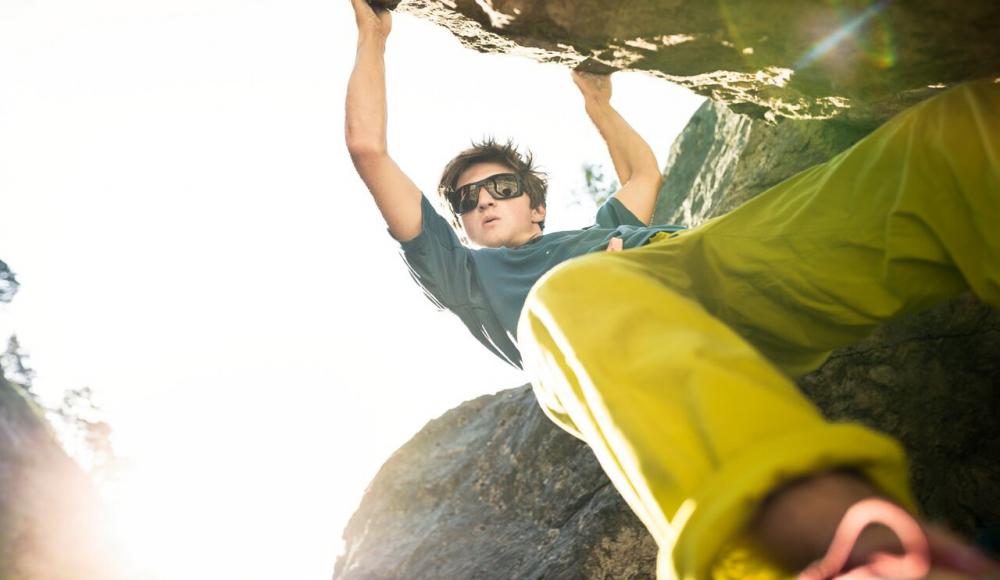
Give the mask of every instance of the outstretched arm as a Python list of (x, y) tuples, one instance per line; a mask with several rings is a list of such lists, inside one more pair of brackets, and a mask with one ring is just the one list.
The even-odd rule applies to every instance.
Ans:
[(421, 232), (421, 194), (418, 188), (388, 155), (386, 134), (387, 120), (384, 55), (386, 40), (391, 28), (391, 14), (385, 10), (374, 10), (363, 0), (352, 0), (358, 27), (358, 41), (356, 61), (347, 87), (345, 135), (348, 149), (357, 171), (371, 193), (392, 235), (400, 241), (412, 239)]
[(652, 218), (656, 197), (661, 181), (661, 175), (655, 156), (647, 143), (610, 104), (612, 90), (610, 76), (573, 71), (573, 79), (584, 98), (586, 111), (606, 143), (622, 188), (614, 195), (639, 219), (648, 224)]

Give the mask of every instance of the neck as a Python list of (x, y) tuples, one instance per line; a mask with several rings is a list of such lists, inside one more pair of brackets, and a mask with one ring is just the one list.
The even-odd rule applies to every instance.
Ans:
[(523, 238), (516, 241), (516, 243), (510, 245), (509, 247), (514, 248), (523, 246), (542, 236), (543, 235), (541, 230), (536, 224), (534, 229)]

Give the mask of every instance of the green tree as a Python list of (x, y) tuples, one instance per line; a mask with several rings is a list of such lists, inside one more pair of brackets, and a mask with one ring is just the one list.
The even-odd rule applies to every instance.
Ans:
[(594, 163), (584, 163), (582, 166), (586, 191), (594, 200), (599, 207), (610, 198), (620, 187), (618, 181), (614, 178), (608, 175), (607, 171), (602, 165)]
[(69, 445), (76, 448), (77, 453), (74, 454), (83, 467), (98, 477), (111, 477), (118, 462), (111, 440), (112, 428), (108, 423), (102, 420), (102, 413), (99, 407), (94, 403), (92, 390), (88, 387), (64, 391), (62, 403), (56, 408), (48, 409), (58, 417), (68, 429)]
[(6, 350), (0, 356), (0, 371), (6, 380), (19, 385), (24, 388), (27, 393), (37, 400), (32, 388), (35, 372), (31, 367), (29, 361), (30, 357), (22, 348), (16, 335), (12, 335), (8, 339)]
[(0, 260), (0, 303), (9, 303), (13, 298), (19, 288), (19, 284), (16, 279), (15, 275), (4, 261)]
[[(111, 441), (111, 426), (102, 420), (100, 408), (93, 402), (93, 393), (89, 387), (65, 390), (60, 404), (56, 407), (44, 405), (32, 387), (36, 374), (30, 363), (30, 357), (20, 343), (16, 335), (11, 335), (8, 339), (6, 349), (0, 356), (0, 372), (5, 380), (19, 386), (45, 411), (64, 445), (83, 467), (96, 476), (106, 478), (111, 476), (118, 463)], [(20, 285), (14, 274), (5, 262), (0, 261), (0, 303), (10, 303)]]

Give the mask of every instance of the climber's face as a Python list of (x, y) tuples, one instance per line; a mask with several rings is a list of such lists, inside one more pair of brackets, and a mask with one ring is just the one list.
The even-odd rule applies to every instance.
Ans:
[[(519, 247), (542, 233), (540, 223), (545, 219), (545, 207), (530, 208), (531, 200), (526, 193), (507, 199), (496, 200), (484, 187), (479, 187), (478, 203), (475, 208), (459, 216), (470, 240), (483, 247)], [(497, 174), (509, 174), (514, 171), (508, 166), (497, 163), (480, 163), (471, 166), (462, 173), (456, 182), (455, 190), (465, 185), (480, 181)]]

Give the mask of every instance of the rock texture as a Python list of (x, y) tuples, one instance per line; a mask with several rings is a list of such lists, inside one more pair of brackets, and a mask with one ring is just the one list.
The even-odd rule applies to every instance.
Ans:
[(1000, 313), (967, 294), (921, 314), (885, 325), (865, 341), (834, 353), (821, 368), (799, 380), (799, 386), (831, 419), (859, 421), (899, 438), (908, 451), (912, 481), (925, 514), (973, 537), (989, 531), (994, 550), (1000, 523), (1000, 335)]
[(585, 66), (599, 70), (631, 69), (649, 72), (756, 117), (825, 118), (842, 115), (854, 119), (881, 119), (926, 96), (933, 86), (947, 86), (962, 80), (997, 75), (1000, 70), (1000, 44), (995, 39), (1000, 26), (1000, 4), (992, 0), (907, 0), (802, 1), (728, 0), (724, 2), (699, 2), (695, 0), (625, 0), (617, 2), (594, 0), (405, 0), (398, 8), (446, 27), (467, 46), (483, 52), (517, 53), (543, 61)]
[(654, 542), (611, 485), (585, 445), (559, 429), (542, 414), (527, 386), (470, 401), (431, 422), (384, 465), (367, 491), (364, 500), (345, 531), (347, 553), (338, 560), (335, 578), (354, 580), (384, 578), (515, 578), (524, 580), (546, 578), (575, 578), (654, 579), (656, 549)]
[(759, 193), (806, 168), (829, 159), (852, 145), (878, 125), (831, 120), (783, 120), (777, 123), (755, 122), (746, 116), (735, 113), (725, 105), (709, 100), (698, 109), (671, 148), (653, 219), (654, 223), (671, 223), (693, 227), (712, 217), (728, 212)]
[[(389, 460), (370, 487), (345, 532), (346, 552), (338, 561), (334, 578), (345, 580), (385, 578), (654, 578), (655, 546), (604, 477), (588, 449), (544, 419), (526, 386), (467, 403), (434, 421)], [(868, 339), (834, 353), (824, 366), (800, 380), (800, 387), (831, 418), (857, 420), (899, 437), (909, 452), (917, 496), (927, 514), (967, 534), (1000, 527), (1000, 327), (1000, 314), (968, 294), (922, 314), (884, 326)], [(694, 224), (729, 210), (785, 178), (844, 149), (866, 134), (870, 126), (840, 121), (786, 120), (773, 124), (749, 120), (714, 102), (701, 107), (672, 149), (656, 220)]]
[(0, 577), (4, 580), (110, 580), (119, 577), (113, 568), (109, 545), (104, 538), (106, 529), (101, 518), (99, 497), (87, 476), (62, 450), (41, 411), (20, 387), (0, 378)]

